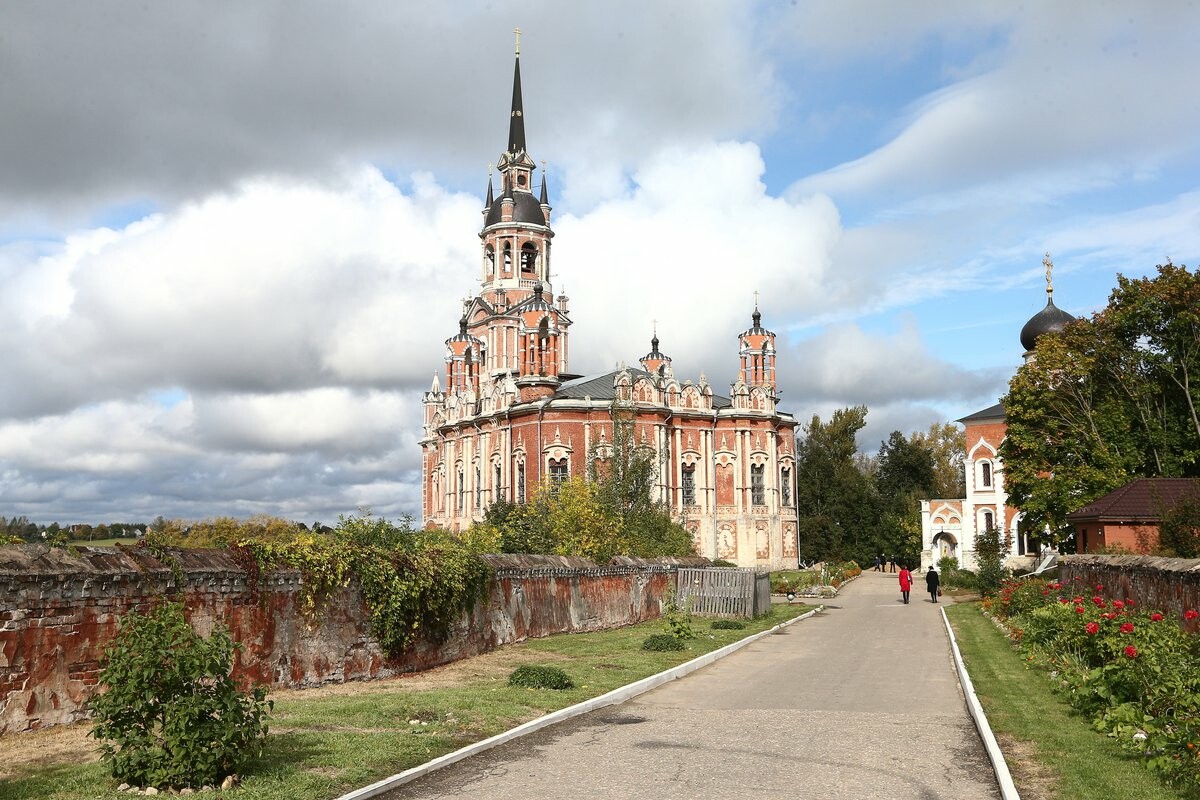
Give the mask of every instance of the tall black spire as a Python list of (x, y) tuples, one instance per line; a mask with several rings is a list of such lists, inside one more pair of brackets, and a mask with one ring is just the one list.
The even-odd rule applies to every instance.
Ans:
[(545, 205), (549, 205), (546, 177), (545, 161), (543, 164), (541, 180), (540, 204)]
[(526, 150), (526, 145), (521, 88), (519, 52), (520, 40), (520, 28), (515, 31), (516, 37), (514, 77), (508, 148), (508, 152), (515, 154)]

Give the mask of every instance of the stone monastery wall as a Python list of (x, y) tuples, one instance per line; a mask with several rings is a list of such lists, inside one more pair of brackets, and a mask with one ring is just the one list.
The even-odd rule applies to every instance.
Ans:
[(369, 615), (355, 583), (333, 594), (312, 620), (300, 614), (300, 573), (280, 570), (263, 576), (253, 591), (247, 571), (225, 551), (172, 551), (179, 565), (176, 572), (141, 549), (80, 548), (77, 552), (38, 544), (0, 548), (0, 735), (83, 720), (88, 700), (95, 690), (103, 654), (119, 628), (120, 619), (131, 610), (146, 610), (159, 598), (175, 592), (178, 577), (190, 621), (204, 635), (221, 621), (243, 647), (234, 666), (237, 677), (277, 687), (302, 687), (391, 676), (439, 665), (530, 637), (617, 627), (657, 617), (677, 563), (708, 563), (698, 558), (648, 562), (626, 559), (602, 568), (585, 559), (548, 556), (485, 556), (495, 571), (486, 598), (460, 620), (445, 643), (419, 642), (397, 660), (388, 659), (370, 633)]
[[(1131, 599), (1144, 608), (1158, 610), (1178, 618), (1187, 609), (1200, 610), (1200, 560), (1133, 555), (1108, 555), (1083, 554), (1061, 557), (1059, 579), (1065, 584), (1078, 583), (1093, 590), (1097, 585), (1105, 587), (1096, 593), (1111, 599)], [(1200, 620), (1183, 623), (1190, 632), (1200, 632)]]

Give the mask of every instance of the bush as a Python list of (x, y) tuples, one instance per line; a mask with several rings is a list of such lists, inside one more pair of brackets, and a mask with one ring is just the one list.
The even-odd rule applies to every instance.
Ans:
[(508, 680), (508, 685), (516, 687), (561, 690), (573, 688), (575, 684), (562, 669), (553, 666), (533, 665), (522, 665), (511, 673)]
[(715, 630), (740, 630), (745, 628), (745, 624), (739, 621), (731, 619), (717, 619), (712, 622), (711, 628)]
[(663, 617), (664, 626), (667, 634), (679, 640), (686, 640), (695, 638), (695, 634), (692, 628), (692, 615), (691, 610), (692, 600), (690, 596), (681, 604), (678, 600), (676, 590), (672, 587), (667, 590), (665, 599)]
[(712, 567), (720, 567), (725, 568), (738, 566), (734, 563), (724, 559), (715, 559), (710, 562)]
[(675, 637), (667, 634), (653, 634), (644, 641), (642, 646), (642, 650), (663, 652), (668, 651), (679, 651), (684, 649), (684, 643)]
[(224, 777), (237, 771), (248, 757), (260, 755), (272, 702), (265, 700), (266, 689), (256, 687), (249, 695), (239, 692), (230, 676), (235, 645), (225, 628), (218, 626), (207, 640), (195, 632), (186, 620), (181, 604), (165, 602), (145, 615), (133, 613), (124, 618), (98, 682), (106, 691), (91, 700), (94, 722), (91, 735), (101, 741), (102, 757), (109, 765), (113, 779), (140, 786), (185, 788), (219, 784)]

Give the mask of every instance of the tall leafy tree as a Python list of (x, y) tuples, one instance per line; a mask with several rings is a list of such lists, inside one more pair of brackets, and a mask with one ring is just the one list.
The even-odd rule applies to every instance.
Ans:
[(964, 471), (965, 449), (965, 434), (956, 424), (949, 422), (932, 423), (927, 432), (913, 432), (909, 438), (910, 442), (928, 451), (933, 459), (933, 482), (930, 496), (940, 498), (959, 498), (965, 496), (965, 476)]
[(797, 441), (797, 510), (799, 518), (800, 558), (834, 560), (849, 558), (865, 563), (877, 549), (878, 529), (878, 502), (871, 479), (858, 468), (856, 435), (865, 425), (867, 409), (864, 405), (836, 410), (827, 423), (815, 416), (803, 428), (803, 436)]
[(1008, 428), (1001, 450), (1011, 502), (1024, 510), (1023, 524), (1036, 529), (1046, 525), (1063, 536), (1066, 532), (1065, 514), (1137, 477), (1195, 477), (1200, 470), (1200, 274), (1170, 263), (1159, 266), (1156, 277), (1130, 279), (1120, 276), (1107, 306), (1088, 319), (1069, 324), (1063, 332), (1040, 337), (1034, 359), (1017, 370), (1004, 401)]
[(881, 552), (900, 557), (905, 562), (915, 562), (921, 548), (920, 500), (932, 496), (935, 479), (934, 454), (916, 441), (916, 435), (911, 440), (895, 430), (880, 447), (875, 483), (880, 502), (880, 519), (876, 528)]

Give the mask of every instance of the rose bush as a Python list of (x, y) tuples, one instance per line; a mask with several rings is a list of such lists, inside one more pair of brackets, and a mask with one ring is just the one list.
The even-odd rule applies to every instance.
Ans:
[(1170, 784), (1200, 794), (1200, 638), (1186, 632), (1180, 623), (1200, 618), (1200, 612), (1190, 608), (1181, 615), (1168, 615), (1158, 610), (1142, 609), (1129, 598), (1105, 599), (1101, 584), (1083, 595), (1078, 581), (1070, 584), (1034, 579), (1004, 582), (989, 608), (1007, 627), (1031, 664), (1042, 666), (1054, 675), (1060, 690), (1073, 706), (1091, 717), (1094, 726), (1137, 753)]

